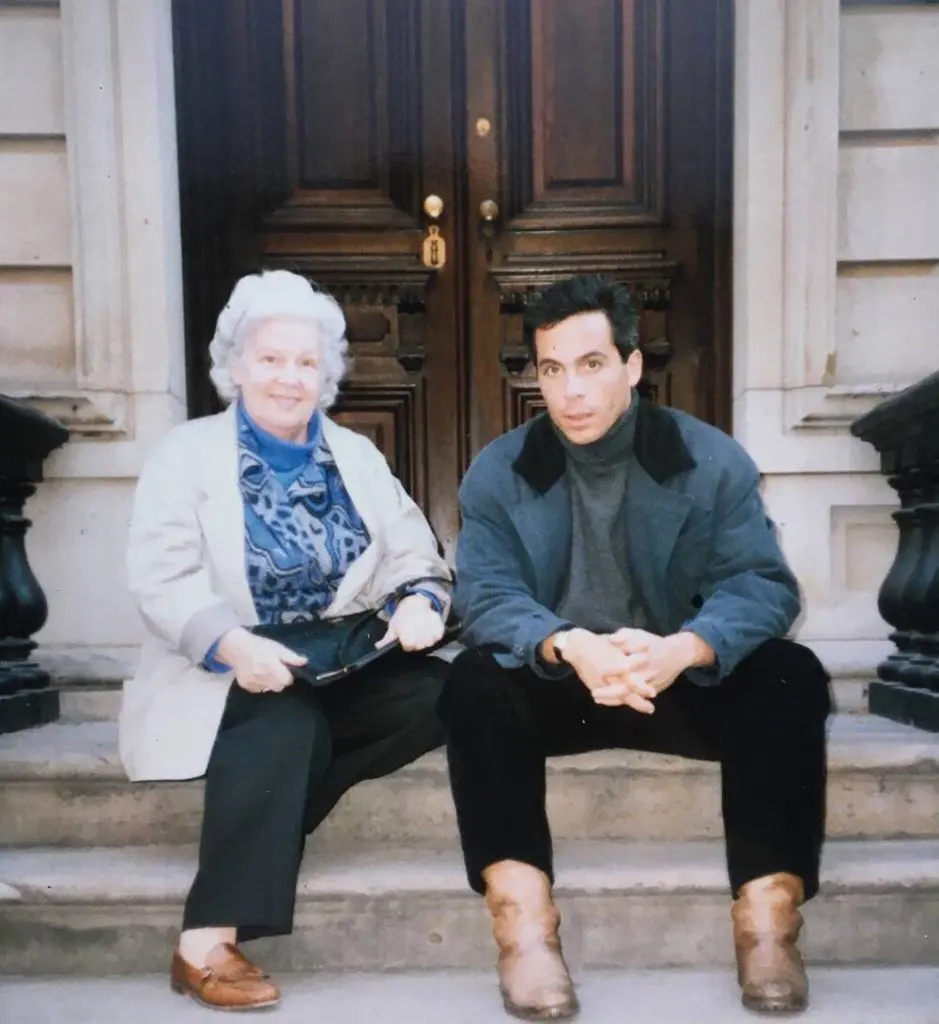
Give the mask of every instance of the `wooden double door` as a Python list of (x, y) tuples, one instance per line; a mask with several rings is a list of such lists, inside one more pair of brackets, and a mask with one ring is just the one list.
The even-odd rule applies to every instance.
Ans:
[(300, 271), (331, 291), (345, 307), (355, 367), (333, 415), (375, 441), (429, 517), (448, 553), (458, 532), (457, 487), (469, 460), (486, 442), (537, 412), (540, 400), (522, 338), (521, 313), (534, 289), (579, 271), (603, 271), (629, 285), (641, 310), (641, 334), (648, 370), (644, 385), (655, 398), (725, 426), (729, 419), (730, 0), (175, 0), (174, 11), (190, 407), (194, 416), (214, 410), (205, 357), (215, 318), (238, 274), (263, 266)]

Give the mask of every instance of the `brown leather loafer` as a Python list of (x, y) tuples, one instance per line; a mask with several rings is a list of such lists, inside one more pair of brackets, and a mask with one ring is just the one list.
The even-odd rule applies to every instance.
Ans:
[(177, 993), (190, 996), (204, 1006), (222, 1010), (254, 1010), (276, 1006), (280, 998), (279, 990), (260, 969), (255, 966), (233, 944), (219, 944), (210, 951), (204, 968), (196, 968), (183, 959), (178, 951), (174, 952), (171, 968), (171, 988)]

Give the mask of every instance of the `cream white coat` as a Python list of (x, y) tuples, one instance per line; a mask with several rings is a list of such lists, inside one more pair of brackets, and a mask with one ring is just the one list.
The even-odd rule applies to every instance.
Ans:
[[(148, 631), (135, 677), (124, 684), (120, 723), (120, 756), (131, 781), (196, 778), (205, 773), (234, 673), (212, 674), (198, 666), (206, 649), (193, 649), (190, 625), (220, 612), (248, 626), (258, 623), (245, 572), (244, 515), (238, 475), (237, 422), (234, 405), (221, 414), (180, 424), (161, 441), (146, 463), (136, 490), (127, 559), (129, 583)], [(451, 576), (427, 521), (392, 473), (380, 451), (367, 439), (324, 418), (324, 433), (351, 498), (373, 541), (349, 569), (325, 615), (331, 617), (378, 606), (389, 593), (407, 580), (430, 575)]]

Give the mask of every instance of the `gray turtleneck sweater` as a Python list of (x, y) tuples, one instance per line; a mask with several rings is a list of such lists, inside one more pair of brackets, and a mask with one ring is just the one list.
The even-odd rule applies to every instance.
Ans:
[(634, 390), (630, 407), (603, 437), (587, 445), (573, 444), (557, 429), (557, 435), (565, 449), (572, 508), (572, 544), (568, 577), (556, 614), (576, 625), (597, 632), (612, 632), (624, 626), (644, 629), (646, 617), (633, 592), (628, 565), (625, 506), (626, 481), (632, 459), (638, 398)]

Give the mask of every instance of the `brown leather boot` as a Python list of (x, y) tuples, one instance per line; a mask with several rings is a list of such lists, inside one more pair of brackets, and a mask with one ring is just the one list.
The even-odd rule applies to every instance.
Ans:
[(570, 1019), (579, 1012), (579, 1005), (570, 976), (562, 954), (558, 932), (560, 917), (552, 898), (550, 881), (542, 871), (528, 864), (506, 860), (492, 865), (483, 872), (486, 889), (486, 902), (493, 919), (493, 932), (499, 950), (498, 969), (501, 993), (506, 1011), (515, 1017), (532, 1021)]
[(797, 1013), (805, 1010), (808, 1002), (808, 985), (803, 961), (796, 944), (803, 920), (797, 908), (804, 901), (804, 888), (800, 877), (786, 873), (777, 873), (754, 880), (742, 886), (732, 908), (732, 914), (739, 983), (742, 990), (742, 1002), (745, 1007), (758, 1012)]
[(275, 1006), (279, 1002), (280, 994), (276, 986), (232, 944), (225, 943), (215, 946), (208, 955), (205, 967), (200, 969), (190, 964), (176, 950), (171, 964), (171, 988), (179, 994), (189, 995), (204, 1006), (225, 1010), (252, 1010)]

